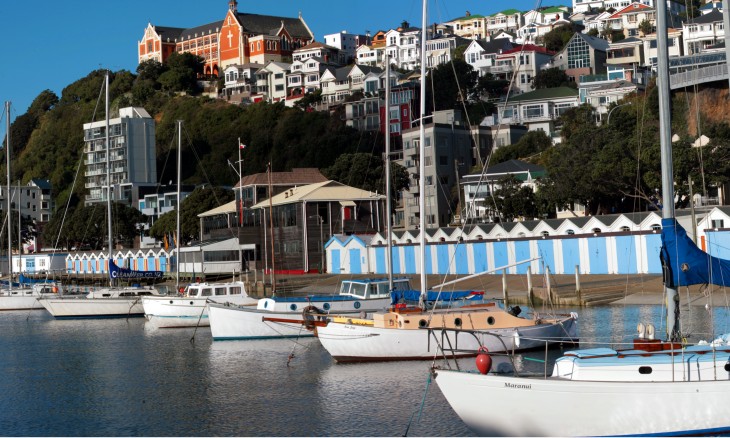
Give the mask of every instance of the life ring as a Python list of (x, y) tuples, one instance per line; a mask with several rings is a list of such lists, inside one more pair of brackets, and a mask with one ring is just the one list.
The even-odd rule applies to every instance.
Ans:
[(184, 287), (180, 287), (178, 290), (178, 291), (180, 295), (184, 295), (185, 288)]

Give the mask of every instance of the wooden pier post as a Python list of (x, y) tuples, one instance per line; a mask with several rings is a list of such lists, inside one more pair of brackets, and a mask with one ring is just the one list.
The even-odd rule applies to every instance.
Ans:
[(548, 302), (554, 302), (553, 292), (552, 290), (550, 276), (550, 271), (549, 266), (546, 266), (545, 269), (546, 287), (547, 291), (546, 296)]
[(502, 270), (502, 275), (503, 295), (505, 309), (509, 304), (508, 291), (506, 274), (506, 270)]

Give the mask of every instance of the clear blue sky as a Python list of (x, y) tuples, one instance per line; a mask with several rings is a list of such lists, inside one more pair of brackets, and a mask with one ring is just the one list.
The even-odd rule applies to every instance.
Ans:
[[(0, 23), (4, 38), (3, 62), (0, 66), (0, 101), (12, 101), (11, 120), (25, 112), (34, 98), (43, 90), (50, 89), (60, 97), (63, 88), (98, 68), (135, 71), (137, 64), (137, 41), (141, 39), (148, 21), (159, 26), (192, 27), (223, 19), (227, 10), (228, 0), (181, 0), (171, 1), (149, 0), (127, 0), (116, 2), (81, 0), (52, 1), (48, 0), (13, 0), (3, 2)], [(239, 12), (296, 17), (300, 12), (314, 34), (317, 41), (323, 41), (324, 35), (344, 30), (353, 33), (373, 32), (395, 28), (405, 19), (419, 28), (421, 23), (421, 0), (372, 0), (365, 2), (344, 2), (340, 0), (269, 0), (254, 2), (239, 0)], [(446, 21), (463, 16), (467, 10), (474, 14), (486, 15), (510, 8), (526, 11), (536, 7), (572, 3), (549, 0), (544, 3), (526, 0), (429, 0), (429, 23)], [(0, 132), (5, 133), (4, 121)]]

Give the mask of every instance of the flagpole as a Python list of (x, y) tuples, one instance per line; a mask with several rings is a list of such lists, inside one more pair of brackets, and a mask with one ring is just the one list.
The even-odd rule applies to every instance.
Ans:
[(239, 187), (239, 227), (243, 226), (242, 225), (243, 207), (243, 197), (242, 176), (242, 161), (241, 152), (244, 146), (242, 145), (240, 137), (238, 139), (238, 165)]

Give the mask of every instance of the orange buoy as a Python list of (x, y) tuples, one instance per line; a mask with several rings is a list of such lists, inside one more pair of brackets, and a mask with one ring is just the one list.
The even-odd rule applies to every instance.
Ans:
[(480, 373), (484, 375), (488, 374), (491, 368), (492, 364), (492, 359), (489, 353), (487, 348), (483, 346), (479, 348), (478, 353), (476, 359), (476, 366)]

